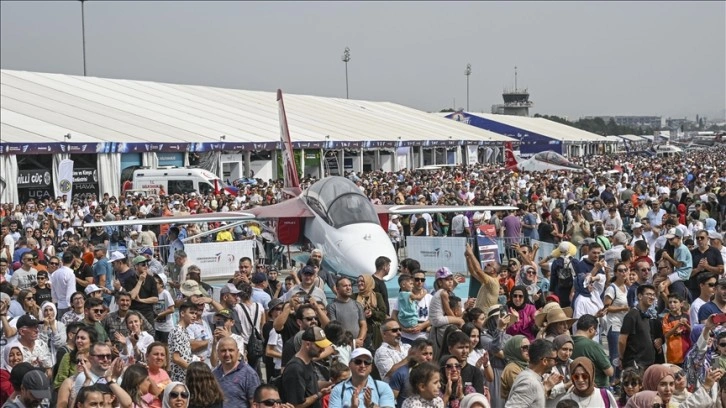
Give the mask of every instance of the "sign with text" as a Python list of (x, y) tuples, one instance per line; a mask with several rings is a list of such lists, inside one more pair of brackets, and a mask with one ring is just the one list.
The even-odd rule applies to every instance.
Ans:
[(210, 280), (227, 280), (233, 277), (238, 268), (239, 260), (243, 257), (248, 257), (254, 260), (254, 240), (245, 240), (243, 241), (220, 242), (193, 244), (185, 244), (184, 250), (187, 254), (190, 265), (195, 265), (199, 266), (202, 272), (202, 277), (205, 281)]
[(467, 269), (466, 260), (464, 256), (467, 238), (463, 237), (425, 237), (411, 236), (406, 239), (408, 253), (408, 257), (419, 261), (421, 265), (421, 269), (427, 271), (435, 271), (444, 266), (448, 267), (453, 273), (467, 273)]

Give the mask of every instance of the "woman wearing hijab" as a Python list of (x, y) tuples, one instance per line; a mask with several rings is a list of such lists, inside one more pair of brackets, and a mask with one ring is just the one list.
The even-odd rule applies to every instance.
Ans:
[(574, 343), (570, 335), (567, 333), (555, 337), (552, 341), (557, 351), (556, 364), (551, 371), (563, 375), (563, 379), (551, 390), (546, 403), (546, 408), (554, 408), (570, 387), (572, 385), (570, 371), (570, 365), (572, 362), (571, 356), (573, 351)]
[(647, 368), (643, 376), (643, 389), (657, 392), (666, 408), (676, 408), (680, 405), (674, 400), (672, 402), (673, 393), (675, 389), (675, 378), (670, 368), (662, 364), (654, 364)]
[(660, 398), (656, 392), (652, 391), (641, 391), (630, 398), (624, 408), (653, 408), (657, 404), (661, 404), (662, 402)]
[[(598, 273), (594, 276), (590, 273), (584, 273), (576, 277), (574, 285), (575, 295), (573, 302), (573, 318), (577, 319), (581, 316), (588, 314), (598, 317), (602, 316), (601, 312), (604, 307), (601, 297), (606, 281), (606, 275), (603, 273)], [(599, 338), (600, 332), (598, 328), (598, 333), (595, 338)]]
[(4, 405), (6, 401), (8, 401), (15, 391), (10, 381), (10, 374), (14, 366), (22, 362), (23, 362), (23, 357), (20, 343), (16, 341), (2, 348), (2, 368), (0, 368), (0, 406)]
[(528, 291), (525, 286), (515, 286), (510, 293), (510, 300), (507, 304), (510, 313), (518, 320), (507, 329), (507, 333), (513, 336), (522, 335), (533, 341), (535, 337), (533, 330), (535, 322), (534, 317), (537, 309), (529, 302)]
[(533, 303), (536, 301), (535, 296), (540, 290), (537, 284), (537, 272), (535, 267), (531, 265), (526, 265), (521, 268), (516, 280), (516, 285), (526, 287), (528, 294), (528, 300)]
[(578, 404), (582, 407), (594, 408), (617, 407), (617, 402), (614, 396), (607, 389), (595, 387), (594, 376), (594, 365), (587, 357), (577, 357), (570, 365), (570, 370), (573, 386), (562, 398), (563, 401), (569, 399), (579, 403)]
[(66, 329), (65, 324), (57, 320), (57, 307), (51, 302), (44, 302), (41, 307), (40, 316), (41, 314), (41, 324), (39, 327), (38, 341), (42, 342), (47, 345), (50, 352), (53, 365), (56, 365), (56, 352), (66, 344)]
[(382, 335), (380, 330), (380, 326), (387, 317), (385, 310), (384, 301), (381, 295), (374, 291), (375, 283), (373, 276), (370, 274), (364, 274), (359, 277), (357, 282), (359, 291), (353, 298), (364, 308), (368, 330), (366, 336), (365, 346), (371, 350), (375, 350), (382, 344)]
[(163, 393), (162, 408), (187, 408), (189, 403), (189, 390), (182, 382), (170, 382), (165, 388)]
[(515, 335), (504, 345), (504, 355), (505, 359), (508, 363), (504, 369), (501, 376), (501, 382), (500, 393), (503, 400), (507, 399), (510, 391), (515, 379), (520, 372), (527, 368), (529, 360), (529, 350), (530, 340), (526, 337), (522, 335)]

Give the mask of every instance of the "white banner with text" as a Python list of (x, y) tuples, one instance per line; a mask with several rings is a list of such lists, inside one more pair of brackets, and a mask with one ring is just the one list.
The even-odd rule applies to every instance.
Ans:
[(426, 237), (410, 236), (406, 238), (407, 256), (420, 262), (422, 270), (429, 272), (435, 271), (441, 267), (446, 266), (454, 273), (460, 273), (467, 274), (467, 269), (466, 260), (464, 255), (467, 241), (466, 237)]
[(253, 260), (253, 266), (254, 264), (253, 250), (255, 241), (250, 240), (245, 240), (241, 241), (221, 242), (193, 244), (185, 244), (184, 251), (187, 252), (189, 264), (199, 266), (201, 270), (201, 276), (204, 281), (219, 279), (219, 280), (232, 278), (234, 274), (238, 269), (239, 261), (242, 257), (248, 257)]

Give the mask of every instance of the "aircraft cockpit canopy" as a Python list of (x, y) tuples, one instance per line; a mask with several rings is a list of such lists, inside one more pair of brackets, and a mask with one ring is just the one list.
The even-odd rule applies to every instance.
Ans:
[(534, 157), (536, 160), (556, 165), (565, 166), (573, 166), (568, 159), (557, 153), (552, 151), (544, 151), (535, 154)]
[(370, 201), (353, 182), (346, 178), (334, 176), (325, 178), (311, 185), (304, 193), (304, 198), (309, 206), (330, 225), (336, 228), (355, 223), (380, 223), (376, 212)]

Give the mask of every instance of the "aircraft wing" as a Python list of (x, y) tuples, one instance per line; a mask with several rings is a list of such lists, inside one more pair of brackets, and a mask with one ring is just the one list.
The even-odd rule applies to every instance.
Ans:
[(216, 212), (214, 213), (190, 214), (168, 217), (160, 217), (126, 220), (109, 221), (85, 223), (83, 227), (129, 226), (146, 225), (181, 224), (219, 222), (234, 222), (256, 218), (253, 214), (242, 212)]
[(247, 212), (254, 215), (255, 218), (264, 219), (291, 218), (299, 217), (306, 218), (315, 217), (315, 215), (304, 202), (301, 197), (286, 200), (274, 205), (256, 207), (244, 210)]
[(394, 214), (411, 214), (434, 213), (440, 212), (441, 213), (476, 211), (482, 212), (487, 211), (505, 211), (518, 210), (518, 207), (512, 206), (433, 206), (411, 205), (396, 205), (388, 208), (388, 212)]

